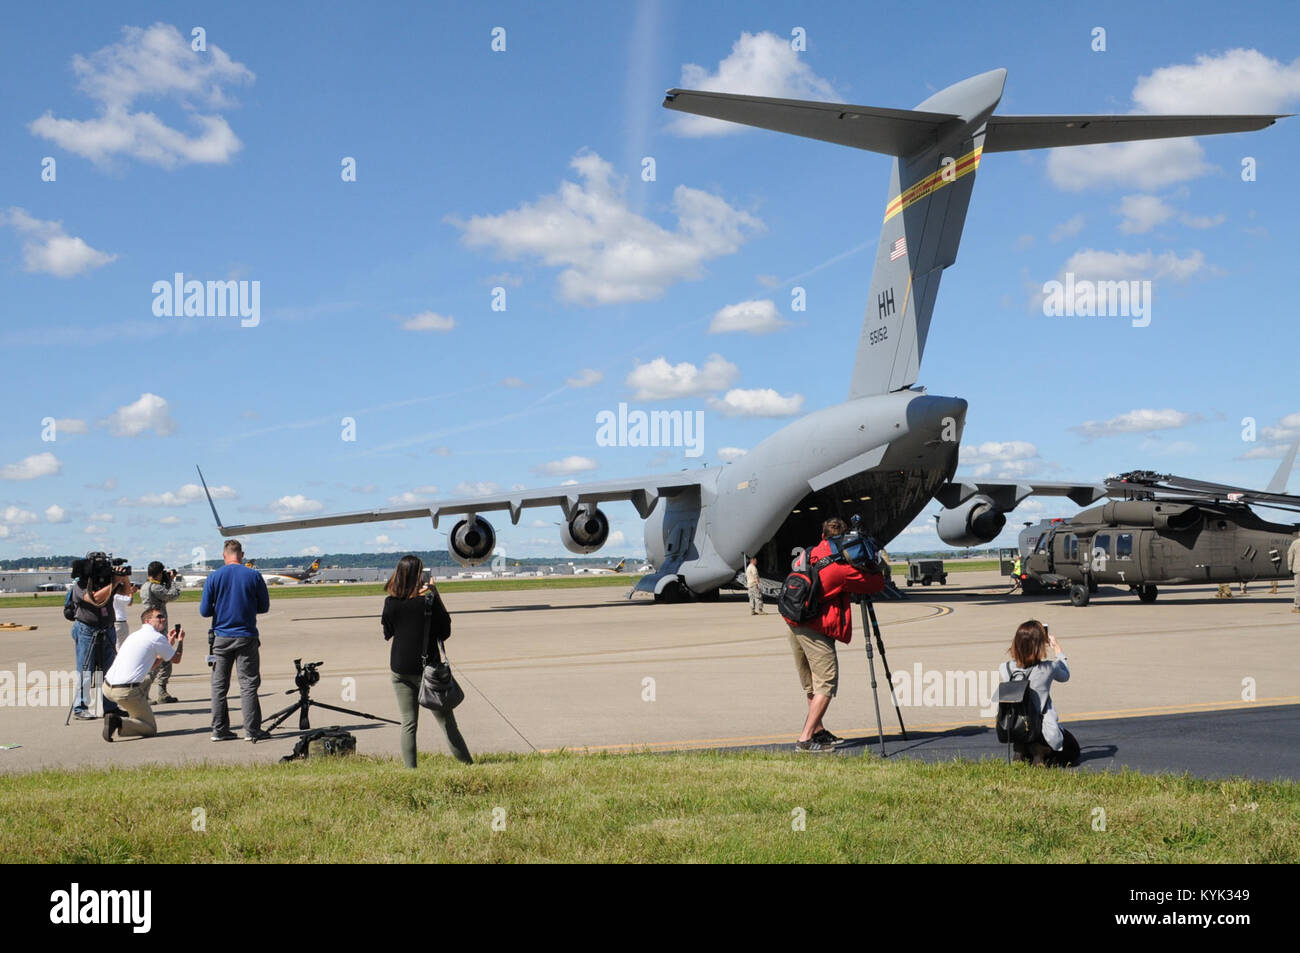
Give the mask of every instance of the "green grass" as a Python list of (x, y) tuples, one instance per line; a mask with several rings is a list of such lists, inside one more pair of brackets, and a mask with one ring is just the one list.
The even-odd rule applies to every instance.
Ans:
[[(397, 760), (368, 757), (247, 766), (152, 767), (112, 770), (54, 771), (0, 777), (0, 857), (11, 863), (278, 862), (959, 862), (997, 861), (1166, 863), (1175, 862), (1294, 863), (1300, 851), (1300, 786), (1290, 782), (1213, 781), (1132, 773), (1067, 773), (998, 762), (929, 764), (917, 761), (756, 753), (689, 753), (618, 755), (492, 755), (467, 768), (444, 756), (423, 756), (418, 771), (406, 771)], [(806, 811), (806, 830), (791, 829), (796, 808)], [(206, 830), (192, 830), (196, 807), (203, 810)], [(495, 809), (503, 809), (505, 830), (492, 830)], [(1093, 829), (1097, 808), (1105, 810), (1105, 830)]]
[[(439, 590), (447, 593), (462, 592), (608, 587), (632, 588), (641, 576), (634, 574), (618, 574), (569, 577), (500, 578), (465, 580), (446, 580), (437, 582)], [(355, 584), (316, 584), (267, 587), (273, 602), (280, 599), (380, 595), (384, 593), (384, 582)], [(30, 594), (0, 596), (0, 608), (30, 607), (55, 603), (62, 605), (67, 593), (44, 593)], [(202, 590), (198, 588), (184, 589), (177, 601), (193, 603), (200, 600)]]

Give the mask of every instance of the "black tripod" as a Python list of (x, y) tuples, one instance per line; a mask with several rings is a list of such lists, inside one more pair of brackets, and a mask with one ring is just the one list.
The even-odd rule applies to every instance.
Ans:
[[(77, 673), (78, 685), (73, 694), (73, 699), (65, 719), (65, 726), (69, 725), (75, 705), (76, 691), (80, 690), (87, 711), (97, 706), (95, 700), (86, 696), (88, 690), (97, 696), (101, 696), (102, 679), (98, 677), (104, 673), (105, 669), (103, 655), (106, 635), (114, 630), (99, 628), (94, 630), (90, 651), (83, 663), (89, 666), (90, 676), (89, 690), (86, 686), (85, 670), (79, 669)], [(98, 706), (102, 712), (102, 699)]]
[(860, 595), (857, 600), (863, 616), (863, 624), (865, 632), (864, 641), (868, 659), (878, 732), (881, 757), (886, 757), (884, 745), (883, 727), (880, 711), (872, 645), (872, 635), (878, 647), (891, 697), (893, 698), (903, 740), (908, 740), (896, 697), (893, 690), (892, 679), (872, 599), (867, 595)]
[(264, 730), (269, 732), (275, 729), (295, 711), (299, 712), (299, 729), (304, 731), (310, 729), (309, 718), (309, 707), (314, 706), (367, 719), (399, 725), (400, 722), (366, 713), (318, 702), (310, 698), (309, 694), (311, 686), (317, 683), (320, 677), (317, 669), (323, 662), (302, 664), (300, 659), (294, 659), (296, 689), (286, 690), (285, 694), (292, 694), (296, 691), (299, 695), (298, 701), (270, 716), (270, 721)]

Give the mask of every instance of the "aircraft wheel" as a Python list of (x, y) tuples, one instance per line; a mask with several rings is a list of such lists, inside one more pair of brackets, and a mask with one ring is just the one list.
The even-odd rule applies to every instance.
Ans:
[(906, 582), (907, 582), (907, 586), (910, 587), (914, 584), (914, 580), (913, 580), (909, 578)]
[(947, 576), (946, 574), (942, 576), (940, 578), (940, 583), (946, 585)]
[(1140, 601), (1144, 603), (1151, 603), (1156, 600), (1158, 592), (1157, 586), (1153, 585), (1145, 585), (1138, 588), (1138, 596)]
[(661, 593), (656, 593), (655, 600), (657, 603), (668, 604), (678, 604), (689, 600), (689, 592), (683, 583), (675, 582), (666, 586)]
[(697, 595), (698, 601), (705, 602), (716, 602), (720, 600), (721, 588), (713, 588)]
[(928, 586), (931, 584), (931, 580), (929, 576), (922, 578), (922, 586)]
[(1090, 593), (1088, 588), (1080, 584), (1075, 584), (1070, 587), (1069, 596), (1071, 604), (1076, 607), (1084, 607), (1088, 605), (1090, 600)]

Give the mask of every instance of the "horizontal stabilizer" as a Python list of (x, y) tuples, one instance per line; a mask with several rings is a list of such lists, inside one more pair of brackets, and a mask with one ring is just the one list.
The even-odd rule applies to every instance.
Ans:
[(1072, 116), (1057, 115), (1053, 116), (993, 116), (988, 120), (984, 148), (986, 153), (1168, 138), (1209, 135), (1259, 130), (1271, 125), (1284, 115), (1087, 115)]
[(945, 113), (770, 98), (690, 90), (672, 89), (667, 92), (663, 105), (669, 109), (835, 143), (894, 156), (912, 155), (936, 143), (946, 125), (959, 122), (959, 116)]

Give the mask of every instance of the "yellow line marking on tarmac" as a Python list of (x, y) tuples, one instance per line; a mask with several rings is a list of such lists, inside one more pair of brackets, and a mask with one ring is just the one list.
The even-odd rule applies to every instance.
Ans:
[[(788, 732), (778, 735), (769, 735), (659, 742), (651, 742), (541, 749), (542, 753), (552, 753), (562, 750), (579, 753), (655, 751), (704, 749), (728, 746), (755, 745), (789, 742), (791, 736)], [(1234, 710), (1260, 706), (1300, 703), (1300, 696), (1280, 696), (1260, 699), (1253, 702), (1225, 701), (1076, 713), (1071, 713), (1069, 721), (1104, 720), (1132, 717), (1148, 717), (1165, 714), (1195, 713)], [(973, 724), (967, 720), (910, 726), (913, 732), (939, 731), (960, 727), (989, 727), (986, 723)], [(874, 729), (847, 732), (848, 736), (873, 739), (877, 737)], [(886, 731), (887, 737), (896, 737), (894, 733)]]

